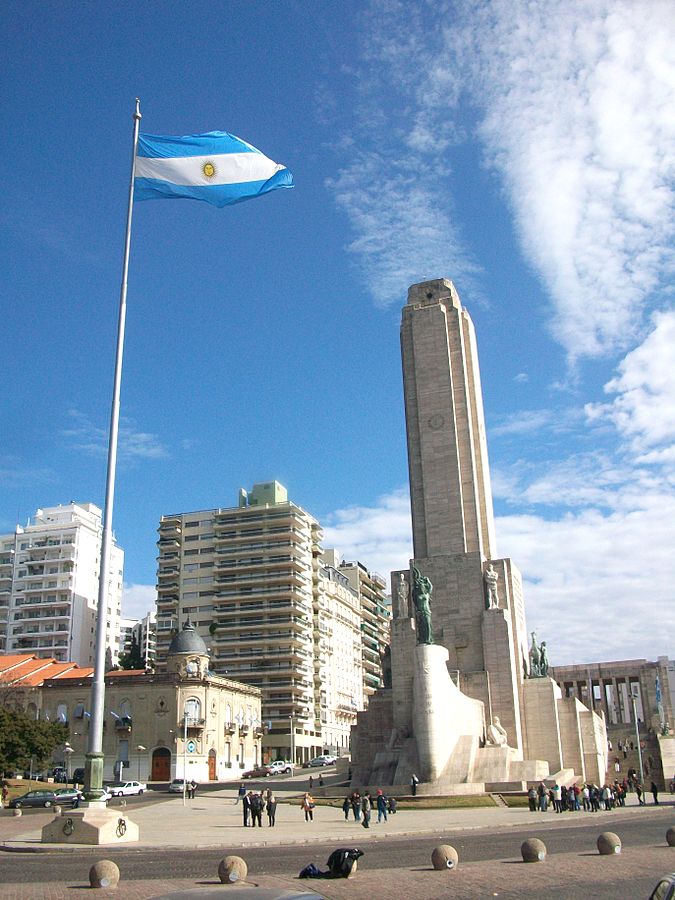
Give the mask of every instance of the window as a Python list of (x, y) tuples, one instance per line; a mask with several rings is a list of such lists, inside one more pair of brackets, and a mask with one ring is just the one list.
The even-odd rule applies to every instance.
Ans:
[(190, 722), (197, 723), (201, 718), (201, 701), (197, 698), (190, 698), (185, 701), (184, 713), (190, 725)]

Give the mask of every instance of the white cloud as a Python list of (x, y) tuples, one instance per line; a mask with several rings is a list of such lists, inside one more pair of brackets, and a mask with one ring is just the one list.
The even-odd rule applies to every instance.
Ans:
[(404, 159), (395, 159), (382, 154), (359, 154), (350, 166), (342, 169), (327, 185), (334, 191), (337, 204), (346, 212), (357, 236), (348, 248), (360, 259), (371, 293), (378, 303), (385, 304), (400, 299), (407, 285), (438, 277), (438, 273), (453, 272), (453, 277), (463, 279), (465, 284), (472, 281), (477, 268), (472, 262), (468, 251), (463, 248), (447, 208), (448, 200), (440, 201), (434, 182), (438, 179), (413, 155)]
[(412, 555), (412, 540), (409, 496), (406, 489), (401, 488), (379, 498), (373, 507), (356, 506), (338, 510), (322, 519), (324, 523), (323, 547), (336, 549), (348, 561), (359, 560), (369, 569), (377, 572), (388, 580), (391, 570), (406, 568)]
[[(61, 435), (66, 438), (73, 449), (95, 456), (102, 456), (107, 453), (108, 441), (108, 429), (97, 426), (84, 414), (73, 408), (67, 412), (72, 425), (61, 430)], [(169, 453), (156, 435), (136, 430), (131, 420), (122, 418), (120, 421), (118, 447), (120, 459), (155, 459), (167, 457)]]
[(154, 585), (149, 585), (128, 583), (124, 583), (123, 587), (122, 602), (122, 614), (123, 618), (138, 619), (144, 617), (149, 611), (154, 610), (156, 603), (156, 590)]
[[(616, 508), (603, 510), (589, 506), (549, 519), (537, 514), (519, 514), (497, 517), (496, 526), (500, 553), (512, 558), (523, 574), (528, 628), (547, 640), (553, 664), (640, 657), (653, 658), (659, 654), (673, 654), (675, 583), (672, 561), (673, 527), (675, 520), (675, 491), (664, 492), (658, 483), (649, 488), (637, 486), (628, 498), (619, 490), (594, 498), (591, 493), (592, 468), (589, 462), (579, 485), (569, 484), (569, 494), (578, 493), (578, 504), (599, 499), (606, 507), (608, 496), (617, 500)], [(402, 488), (380, 498), (374, 506), (342, 509), (331, 516), (323, 546), (339, 549), (347, 559), (357, 559), (388, 578), (392, 570), (406, 567), (412, 554), (408, 495)], [(572, 465), (567, 478), (573, 480)]]
[(621, 437), (628, 441), (630, 450), (640, 454), (641, 462), (667, 462), (672, 460), (675, 437), (675, 310), (654, 315), (654, 328), (644, 341), (624, 358), (618, 368), (619, 374), (605, 385), (605, 393), (617, 395), (611, 403), (587, 404), (586, 412), (591, 422), (609, 421), (614, 425)]
[[(366, 21), (361, 103), (355, 110), (356, 128), (382, 149), (377, 157), (360, 156), (333, 181), (338, 204), (348, 213), (357, 237), (350, 248), (359, 256), (372, 291), (380, 303), (400, 296), (401, 284), (449, 273), (463, 283), (477, 271), (471, 263), (467, 273), (461, 226), (454, 221), (450, 193), (462, 175), (451, 170), (449, 149), (463, 136), (457, 110), (463, 91), (479, 114), (477, 133), (484, 144), (486, 159), (503, 180), (524, 253), (543, 281), (555, 308), (551, 328), (572, 359), (627, 347), (640, 333), (645, 308), (657, 306), (673, 269), (675, 138), (675, 20), (669, 0), (592, 0), (572, 4), (559, 0), (507, 0), (423, 3), (417, 6), (387, 0), (372, 3)], [(410, 153), (400, 160), (402, 146)]]
[(675, 519), (675, 495), (656, 492), (643, 499), (639, 508), (620, 510), (604, 515), (594, 508), (548, 521), (539, 515), (516, 515), (498, 518), (497, 525), (500, 546), (523, 572), (528, 626), (548, 642), (552, 665), (641, 657), (653, 659), (660, 654), (672, 655), (675, 630), (675, 596), (672, 560), (673, 523)]
[(675, 201), (672, 178), (675, 167), (675, 69), (672, 56), (675, 26), (670, 3), (654, 0), (636, 4), (627, 0), (592, 0), (583, 4), (499, 0), (485, 5), (467, 4), (470, 14), (462, 31), (449, 34), (450, 45), (471, 50), (472, 97), (485, 113), (479, 130), (491, 162), (504, 178), (526, 254), (544, 280), (555, 305), (554, 333), (572, 357), (592, 355), (624, 345), (639, 332), (642, 308), (672, 269)]

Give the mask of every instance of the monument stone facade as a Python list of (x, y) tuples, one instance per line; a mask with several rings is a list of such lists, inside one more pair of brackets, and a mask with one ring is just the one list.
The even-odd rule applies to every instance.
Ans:
[(546, 642), (529, 647), (521, 575), (511, 559), (497, 557), (492, 499), (476, 337), (472, 322), (451, 281), (440, 279), (411, 286), (402, 315), (401, 340), (414, 556), (408, 569), (392, 572), (391, 685), (375, 693), (352, 733), (353, 780), (359, 784), (408, 785), (415, 774), (422, 790), (457, 793), (519, 785), (549, 777), (568, 782), (578, 776), (601, 783), (605, 775), (607, 759), (605, 721), (573, 698), (564, 698), (557, 684), (547, 675)]

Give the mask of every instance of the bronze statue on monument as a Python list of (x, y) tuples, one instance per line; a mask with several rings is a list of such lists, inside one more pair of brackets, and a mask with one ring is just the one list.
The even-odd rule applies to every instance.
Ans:
[(413, 582), (412, 587), (412, 593), (415, 609), (415, 616), (418, 644), (434, 644), (431, 617), (431, 595), (433, 586), (429, 578), (423, 576), (417, 567), (412, 566), (411, 570)]

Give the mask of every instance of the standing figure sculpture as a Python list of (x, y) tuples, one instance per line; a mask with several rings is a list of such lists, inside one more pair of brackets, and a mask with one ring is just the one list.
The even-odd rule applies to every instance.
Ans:
[(395, 618), (404, 618), (409, 616), (409, 606), (408, 602), (409, 598), (409, 587), (404, 573), (402, 571), (399, 575), (399, 581), (396, 594), (397, 602), (397, 608), (395, 612)]
[(499, 602), (497, 588), (497, 584), (499, 576), (491, 562), (484, 574), (484, 579), (486, 591), (487, 609), (499, 609)]
[(414, 566), (413, 565), (411, 570), (413, 580), (412, 593), (415, 609), (415, 616), (418, 644), (433, 644), (433, 636), (431, 618), (431, 595), (433, 588), (431, 581)]
[(549, 666), (546, 646), (546, 642), (542, 641), (540, 648), (540, 652), (539, 673), (541, 677), (546, 677), (548, 674), (548, 666)]
[(531, 633), (532, 637), (532, 642), (529, 655), (530, 657), (530, 677), (532, 678), (540, 676), (540, 652), (536, 638), (536, 631)]

